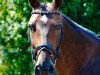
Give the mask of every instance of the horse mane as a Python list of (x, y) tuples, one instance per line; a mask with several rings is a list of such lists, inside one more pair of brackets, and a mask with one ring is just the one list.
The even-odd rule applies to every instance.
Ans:
[(100, 34), (96, 35), (100, 38)]
[(76, 30), (81, 33), (89, 36), (95, 38), (99, 38), (96, 33), (93, 32), (82, 26), (78, 24), (63, 14), (61, 12), (61, 15), (69, 25), (69, 26), (75, 30)]

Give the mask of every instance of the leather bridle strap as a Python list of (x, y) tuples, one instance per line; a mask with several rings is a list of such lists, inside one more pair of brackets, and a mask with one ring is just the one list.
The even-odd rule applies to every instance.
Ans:
[(36, 60), (37, 56), (37, 51), (40, 50), (40, 52), (43, 51), (48, 52), (51, 56), (52, 54), (55, 55), (56, 53), (54, 51), (53, 47), (51, 45), (47, 44), (48, 45), (43, 45), (36, 47), (33, 51), (32, 49), (33, 54), (32, 52), (33, 56), (33, 58), (32, 56), (33, 60)]
[[(36, 58), (37, 54), (36, 56), (37, 51), (43, 48), (46, 48), (42, 50), (45, 51), (45, 50), (54, 55), (53, 59), (54, 63), (55, 61), (59, 56), (60, 50), (60, 46), (62, 39), (63, 35), (62, 31), (63, 33), (62, 29), (63, 31), (63, 27), (62, 25), (61, 30), (60, 37), (58, 39), (57, 46), (55, 50), (51, 47), (53, 46), (47, 45), (43, 45), (36, 48), (32, 50), (32, 59), (35, 60), (36, 60)], [(42, 15), (47, 14), (45, 15), (52, 14), (59, 14), (61, 17), (61, 14), (57, 11), (44, 11), (38, 12), (40, 11), (37, 12), (35, 11), (30, 14), (38, 14)], [(32, 29), (31, 27), (30, 29)]]
[(61, 14), (57, 11), (34, 11), (30, 14), (42, 14), (40, 15), (47, 14), (45, 15), (50, 14)]
[(63, 34), (62, 29), (64, 28), (62, 27), (61, 26), (61, 30), (60, 37), (56, 40), (58, 40), (56, 49), (53, 49), (53, 48), (50, 44), (44, 45), (39, 46), (33, 49), (32, 52), (32, 59), (35, 60), (37, 59), (37, 51), (40, 50), (40, 52), (43, 51), (50, 53), (50, 55), (54, 55), (52, 57), (52, 59), (55, 64), (55, 60), (59, 57), (60, 53), (60, 45), (62, 40)]
[(54, 58), (55, 61), (59, 56), (60, 54), (60, 46), (63, 36), (63, 27), (62, 25), (61, 30), (60, 37), (59, 37), (56, 49), (56, 53), (55, 51), (56, 54)]

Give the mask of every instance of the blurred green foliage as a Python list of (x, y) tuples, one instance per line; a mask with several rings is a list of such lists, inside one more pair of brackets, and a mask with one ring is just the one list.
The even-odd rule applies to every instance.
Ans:
[[(0, 0), (0, 75), (32, 75), (33, 69), (33, 64), (31, 58), (31, 53), (30, 46), (28, 40), (28, 21), (31, 15), (31, 9), (28, 3), (28, 0)], [(63, 0), (63, 3), (60, 10), (62, 12), (72, 19), (73, 20), (87, 28), (97, 33), (100, 33), (100, 11), (99, 7), (100, 5), (100, 1), (98, 0)], [(47, 1), (47, 0), (41, 0), (44, 1), (48, 2)], [(48, 0), (49, 1), (51, 1), (52, 0)]]
[(28, 20), (31, 14), (30, 15), (31, 10), (30, 8), (27, 0), (0, 0), (0, 62), (1, 60), (0, 67), (0, 75), (31, 75), (33, 70), (33, 66), (31, 58), (30, 46), (28, 40)]

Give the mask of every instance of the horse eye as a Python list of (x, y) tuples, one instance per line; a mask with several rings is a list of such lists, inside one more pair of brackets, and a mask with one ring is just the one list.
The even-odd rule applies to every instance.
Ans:
[(29, 26), (30, 30), (35, 32), (36, 30), (36, 25), (34, 24), (30, 25)]
[(62, 27), (62, 25), (60, 24), (56, 25), (54, 25), (54, 26), (56, 30), (60, 30)]

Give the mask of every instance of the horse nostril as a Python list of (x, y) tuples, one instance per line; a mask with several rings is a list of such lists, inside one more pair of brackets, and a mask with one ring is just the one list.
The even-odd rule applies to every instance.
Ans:
[(41, 71), (39, 70), (46, 71), (47, 71), (51, 69), (51, 66), (46, 64), (44, 65), (40, 65), (42, 66), (37, 65), (35, 68), (36, 71)]
[(40, 67), (38, 65), (37, 69), (40, 70)]
[(36, 66), (35, 69), (35, 70), (40, 71), (41, 70), (40, 66)]
[(39, 66), (35, 66), (34, 72), (35, 70), (34, 74), (35, 72), (35, 75), (40, 75), (40, 67)]

